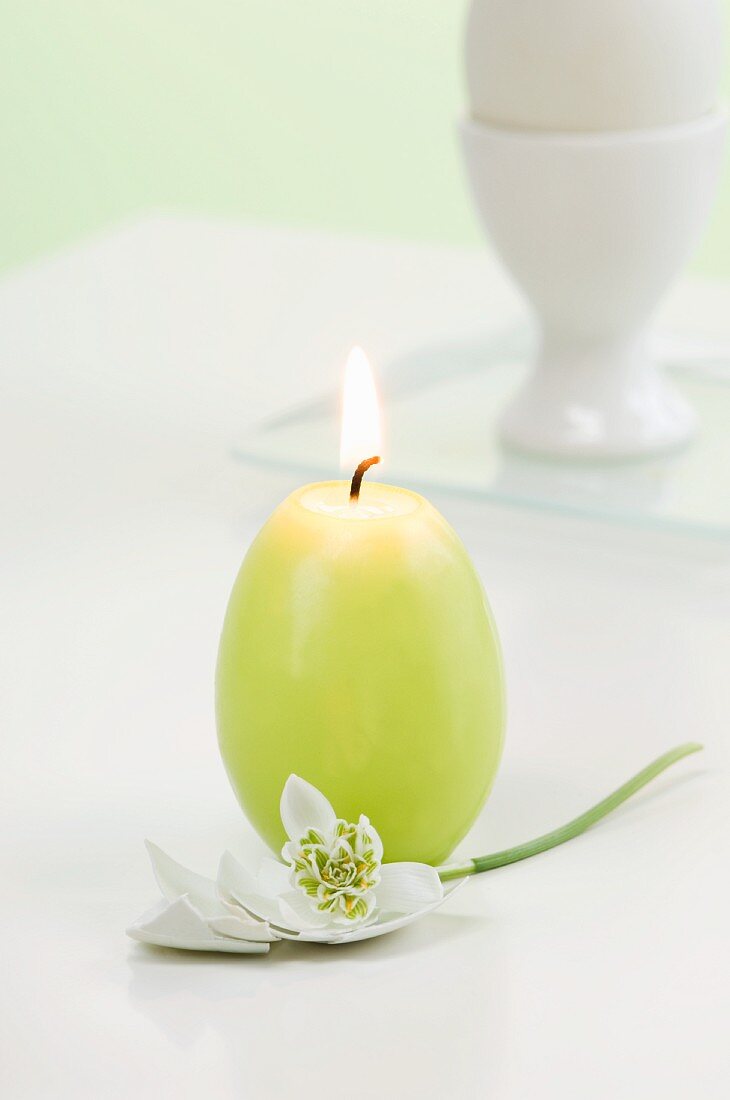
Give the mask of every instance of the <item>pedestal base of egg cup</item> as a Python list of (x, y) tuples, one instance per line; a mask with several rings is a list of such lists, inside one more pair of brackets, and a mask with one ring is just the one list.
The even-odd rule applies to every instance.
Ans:
[(694, 412), (667, 382), (646, 351), (646, 328), (653, 310), (695, 246), (709, 212), (719, 178), (726, 127), (726, 113), (720, 109), (692, 123), (641, 131), (572, 134), (505, 130), (468, 120), (461, 124), (462, 147), (475, 202), (486, 231), (504, 263), (533, 308), (541, 330), (540, 348), (530, 376), (501, 419), (501, 438), (508, 445), (527, 452), (565, 457), (608, 459), (637, 458), (677, 448), (689, 440), (697, 427)]

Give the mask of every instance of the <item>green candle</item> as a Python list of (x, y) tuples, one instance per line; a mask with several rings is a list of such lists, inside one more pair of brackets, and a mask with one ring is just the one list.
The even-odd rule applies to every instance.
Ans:
[(251, 546), (234, 585), (224, 622), (217, 668), (217, 723), (222, 756), (238, 799), (255, 828), (275, 851), (285, 842), (278, 809), (281, 791), (290, 773), (298, 774), (319, 788), (349, 821), (365, 811), (378, 826), (388, 861), (414, 860), (436, 864), (444, 860), (472, 825), (493, 783), (503, 743), (504, 695), (500, 649), (494, 622), (479, 578), (460, 539), (436, 509), (419, 494), (385, 484), (362, 483), (363, 468), (353, 480), (309, 485), (295, 492), (276, 509)]

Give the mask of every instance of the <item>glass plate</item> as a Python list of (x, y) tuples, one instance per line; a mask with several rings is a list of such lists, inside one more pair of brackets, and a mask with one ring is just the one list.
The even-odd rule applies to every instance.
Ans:
[[(730, 344), (675, 336), (657, 337), (655, 354), (698, 413), (701, 428), (696, 439), (679, 453), (631, 462), (588, 462), (530, 458), (508, 451), (498, 442), (496, 427), (501, 412), (521, 382), (531, 355), (532, 335), (525, 328), (511, 330), (471, 344), (457, 342), (419, 349), (390, 365), (380, 378), (385, 407), (387, 444), (382, 479), (424, 491), (451, 492), (500, 503), (724, 537), (730, 536)], [(300, 472), (309, 479), (338, 478), (339, 428), (339, 394), (334, 392), (321, 400), (288, 410), (258, 426), (233, 452), (238, 459), (264, 466)]]

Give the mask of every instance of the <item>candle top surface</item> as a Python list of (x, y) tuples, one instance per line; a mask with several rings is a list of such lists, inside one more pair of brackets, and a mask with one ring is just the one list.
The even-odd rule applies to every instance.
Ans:
[(309, 485), (303, 488), (297, 496), (298, 501), (302, 507), (315, 514), (335, 519), (356, 522), (377, 519), (392, 519), (412, 514), (421, 508), (424, 500), (418, 494), (403, 488), (375, 482), (363, 482), (358, 500), (349, 500), (350, 483), (346, 481), (333, 481)]

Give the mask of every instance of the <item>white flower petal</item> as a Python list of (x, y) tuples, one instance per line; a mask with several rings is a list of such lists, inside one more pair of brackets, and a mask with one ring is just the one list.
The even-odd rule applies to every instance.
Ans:
[(376, 936), (384, 936), (389, 932), (397, 932), (398, 928), (402, 928), (437, 909), (457, 890), (464, 885), (467, 879), (457, 879), (453, 882), (447, 883), (443, 890), (443, 897), (438, 901), (415, 913), (407, 913), (388, 921), (377, 921), (373, 924), (355, 928), (350, 932), (336, 938), (328, 939), (329, 944), (351, 944), (360, 939), (372, 939)]
[(297, 860), (300, 849), (300, 844), (287, 840), (283, 846), (281, 852), (281, 858), (286, 865), (291, 865)]
[(174, 860), (152, 842), (146, 839), (145, 844), (151, 860), (155, 877), (161, 892), (166, 899), (172, 902), (186, 894), (194, 906), (203, 917), (215, 917), (225, 915), (213, 881), (186, 868)]
[(279, 898), (278, 903), (281, 915), (280, 922), (286, 929), (294, 932), (309, 931), (316, 929), (331, 929), (333, 925), (329, 914), (317, 911), (312, 907), (306, 894), (300, 890), (289, 890)]
[(443, 895), (443, 886), (435, 869), (425, 864), (412, 862), (382, 864), (380, 871), (380, 882), (375, 889), (376, 903), (381, 912), (405, 914), (418, 911), (428, 906), (439, 902)]
[(135, 940), (169, 948), (242, 953), (266, 953), (269, 949), (268, 943), (219, 938), (211, 931), (206, 922), (187, 897), (183, 896), (171, 903), (164, 900), (143, 915), (127, 929), (127, 934)]
[(217, 886), (220, 897), (227, 902), (235, 902), (260, 919), (275, 923), (281, 920), (277, 903), (274, 898), (264, 896), (259, 893), (256, 880), (235, 858), (230, 852), (226, 851), (221, 858), (218, 871)]
[[(281, 938), (310, 942), (327, 943), (346, 942), (354, 932), (349, 932), (340, 924), (334, 922), (329, 914), (316, 913), (310, 910), (304, 911), (307, 900), (301, 892), (291, 892), (299, 895), (297, 901), (289, 894), (279, 900), (282, 913), (282, 919), (286, 921), (286, 926), (279, 930)], [(361, 930), (375, 925), (378, 914), (374, 911), (369, 918), (357, 923), (355, 928)], [(311, 923), (312, 919), (321, 921), (317, 925)]]
[(444, 896), (437, 902), (420, 911), (384, 920), (372, 919), (357, 925), (350, 931), (344, 931), (339, 927), (331, 927), (321, 930), (303, 931), (295, 936), (286, 931), (282, 932), (282, 938), (310, 942), (326, 943), (334, 945), (348, 943), (380, 936), (397, 930), (413, 922), (419, 918), (439, 908), (467, 879), (463, 878), (449, 883), (444, 887)]
[(255, 942), (275, 942), (278, 938), (271, 930), (267, 922), (235, 915), (229, 915), (224, 917), (213, 919), (207, 922), (210, 929), (218, 935)]
[(336, 815), (330, 803), (322, 793), (312, 785), (296, 775), (290, 775), (283, 789), (280, 805), (281, 818), (286, 832), (292, 841), (299, 841), (311, 827), (321, 831), (327, 831), (336, 823)]
[(291, 889), (290, 876), (291, 871), (290, 867), (276, 860), (269, 858), (263, 858), (259, 866), (256, 881), (256, 891), (266, 897), (275, 897), (282, 893)]
[(372, 838), (374, 858), (381, 863), (384, 854), (383, 845), (381, 838), (366, 816), (361, 814), (359, 819), (360, 825), (365, 826)]
[(241, 892), (247, 893), (256, 891), (256, 883), (253, 875), (227, 850), (223, 854), (219, 862), (216, 884), (218, 895), (227, 901), (237, 900), (236, 895)]

